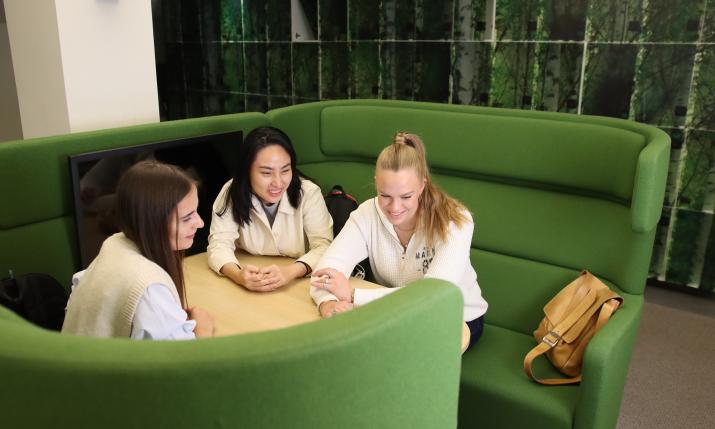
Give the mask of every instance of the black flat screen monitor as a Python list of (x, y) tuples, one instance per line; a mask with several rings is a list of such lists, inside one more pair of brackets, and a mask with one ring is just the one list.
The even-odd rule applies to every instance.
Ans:
[(231, 178), (236, 169), (240, 144), (242, 144), (242, 132), (236, 131), (152, 143), (75, 155), (69, 157), (74, 203), (77, 237), (81, 265), (78, 269), (85, 269), (98, 253), (103, 241), (118, 230), (114, 213), (116, 201), (115, 192), (117, 183), (121, 174), (134, 164), (143, 160), (154, 159), (181, 167), (199, 183), (199, 203), (198, 212), (206, 225), (197, 231), (192, 248), (186, 250), (186, 256), (206, 251), (213, 203), (224, 183)]

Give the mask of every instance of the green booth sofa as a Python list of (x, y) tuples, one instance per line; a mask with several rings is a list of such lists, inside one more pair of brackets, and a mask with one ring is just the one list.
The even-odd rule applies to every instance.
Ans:
[[(0, 186), (6, 201), (16, 201), (0, 214), (0, 273), (12, 268), (17, 273), (40, 270), (68, 280), (77, 261), (66, 156), (73, 153), (232, 130), (249, 130), (262, 125), (278, 126), (293, 138), (301, 171), (312, 178), (326, 191), (338, 183), (361, 201), (373, 196), (374, 159), (398, 129), (423, 136), (435, 182), (469, 207), (476, 223), (471, 256), (484, 295), (489, 303), (484, 334), (477, 346), (462, 357), (459, 396), (459, 427), (614, 428), (643, 304), (643, 293), (657, 223), (661, 214), (669, 154), (669, 136), (656, 128), (618, 119), (553, 113), (387, 100), (351, 100), (310, 103), (259, 113), (236, 114), (0, 144), (0, 159), (5, 167), (0, 173)], [(624, 305), (587, 347), (582, 381), (579, 385), (544, 387), (528, 380), (521, 369), (524, 355), (536, 344), (531, 334), (543, 316), (542, 306), (584, 268), (591, 271), (624, 297)], [(542, 358), (534, 369), (542, 376), (558, 376)]]
[(456, 426), (460, 367), (460, 334), (462, 298), (458, 290), (444, 281), (424, 280), (417, 287), (397, 293), (390, 300), (338, 317), (280, 330), (192, 341), (136, 341), (128, 339), (103, 339), (66, 335), (36, 327), (0, 306), (0, 407), (4, 429), (94, 428), (331, 428), (342, 427), (389, 428), (404, 427), (429, 429)]

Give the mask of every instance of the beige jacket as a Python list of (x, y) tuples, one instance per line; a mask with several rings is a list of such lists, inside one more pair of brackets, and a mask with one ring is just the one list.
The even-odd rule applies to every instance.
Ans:
[(250, 213), (251, 224), (240, 226), (234, 221), (230, 205), (221, 217), (217, 213), (223, 206), (224, 201), (227, 197), (231, 181), (225, 184), (214, 203), (208, 246), (208, 260), (210, 268), (220, 274), (220, 269), (227, 263), (240, 264), (235, 255), (236, 246), (254, 255), (280, 255), (296, 258), (314, 268), (333, 239), (332, 227), (333, 223), (320, 189), (317, 185), (307, 180), (301, 180), (303, 194), (298, 208), (292, 208), (286, 192), (280, 201), (272, 229), (258, 198), (254, 195), (252, 199), (253, 209)]

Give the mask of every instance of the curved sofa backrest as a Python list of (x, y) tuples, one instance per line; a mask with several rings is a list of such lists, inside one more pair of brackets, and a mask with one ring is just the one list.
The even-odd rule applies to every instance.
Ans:
[(16, 274), (45, 271), (67, 285), (77, 262), (67, 155), (224, 131), (248, 130), (270, 124), (286, 131), (295, 144), (300, 168), (326, 191), (338, 183), (361, 201), (375, 196), (373, 181), (375, 158), (397, 130), (410, 130), (424, 136), (435, 182), (450, 194), (464, 202), (476, 221), (471, 255), (483, 291), (490, 304), (488, 322), (529, 333), (543, 315), (539, 303), (545, 303), (583, 269), (588, 269), (623, 293), (642, 295), (649, 264), (656, 225), (661, 213), (669, 155), (669, 136), (654, 127), (618, 119), (542, 112), (389, 100), (346, 100), (303, 104), (261, 113), (235, 114), (4, 143), (0, 147), (0, 191), (4, 198), (0, 220), (0, 274), (12, 268)]
[(302, 171), (328, 189), (338, 183), (361, 200), (375, 196), (373, 181), (375, 158), (398, 129), (422, 135), (435, 182), (469, 208), (476, 222), (471, 255), (484, 293), (490, 304), (488, 319), (491, 323), (529, 333), (543, 315), (538, 303), (545, 303), (583, 269), (588, 269), (623, 293), (642, 294), (649, 266), (656, 225), (660, 217), (669, 157), (669, 137), (657, 128), (625, 120), (592, 116), (390, 100), (348, 100), (305, 104), (267, 112), (273, 124), (285, 130), (295, 142)]
[(158, 342), (77, 337), (42, 330), (4, 314), (0, 307), (0, 401), (3, 405), (3, 424), (7, 427), (41, 428), (54, 427), (91, 428), (160, 427), (183, 428), (220, 427), (406, 427), (427, 428), (456, 426), (460, 367), (461, 295), (455, 287), (438, 280), (425, 280), (373, 304), (333, 318), (281, 330), (193, 341)]

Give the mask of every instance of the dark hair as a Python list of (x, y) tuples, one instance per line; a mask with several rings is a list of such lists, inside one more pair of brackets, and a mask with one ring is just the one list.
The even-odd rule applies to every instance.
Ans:
[(123, 174), (117, 185), (117, 218), (120, 229), (128, 239), (134, 242), (143, 256), (155, 263), (167, 272), (175, 284), (182, 306), (186, 306), (186, 300), (182, 264), (183, 252), (172, 250), (171, 240), (178, 241), (178, 237), (169, 237), (169, 224), (172, 214), (178, 225), (177, 205), (191, 190), (195, 183), (185, 172), (178, 167), (156, 161), (143, 161), (134, 165)]
[(238, 166), (227, 196), (221, 208), (217, 213), (221, 217), (230, 207), (235, 221), (239, 226), (250, 225), (250, 212), (253, 207), (252, 200), (253, 192), (250, 181), (250, 169), (257, 156), (258, 152), (269, 146), (277, 145), (284, 149), (289, 155), (292, 174), (291, 181), (286, 191), (290, 203), (295, 209), (299, 206), (302, 195), (301, 184), (302, 175), (298, 170), (296, 164), (296, 153), (288, 136), (282, 131), (273, 127), (260, 127), (251, 131), (245, 138), (239, 152)]

